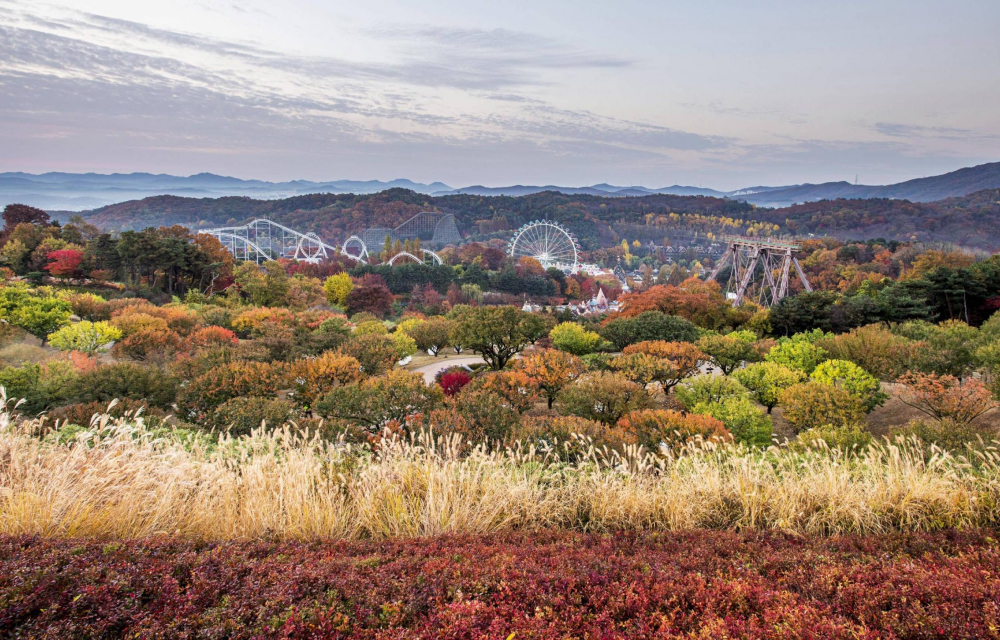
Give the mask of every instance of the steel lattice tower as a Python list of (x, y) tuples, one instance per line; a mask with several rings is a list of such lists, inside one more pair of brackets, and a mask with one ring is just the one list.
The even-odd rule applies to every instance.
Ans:
[(793, 254), (801, 248), (799, 244), (773, 240), (737, 236), (725, 238), (728, 243), (727, 249), (717, 263), (708, 279), (713, 280), (728, 263), (733, 266), (727, 285), (727, 295), (735, 308), (749, 299), (765, 307), (773, 306), (787, 295), (790, 270), (793, 266), (806, 291), (813, 291), (798, 261)]

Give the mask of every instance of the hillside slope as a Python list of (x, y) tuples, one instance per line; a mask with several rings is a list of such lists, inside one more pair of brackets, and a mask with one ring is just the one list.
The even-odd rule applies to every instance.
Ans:
[(768, 187), (752, 188), (729, 194), (729, 196), (741, 199), (759, 206), (780, 207), (821, 200), (887, 198), (909, 200), (913, 202), (929, 202), (969, 195), (980, 190), (1000, 188), (1000, 161), (962, 169), (941, 175), (911, 180), (886, 186), (854, 185), (845, 181), (819, 184), (808, 184), (775, 188)]
[(884, 198), (870, 199), (841, 199), (813, 202), (774, 210), (758, 210), (756, 216), (779, 225), (792, 235), (829, 235), (845, 239), (864, 239), (880, 237), (887, 239), (952, 242), (963, 246), (993, 251), (1000, 249), (1000, 189), (986, 189), (964, 197), (950, 198), (935, 202), (914, 202)]
[[(242, 223), (257, 217), (268, 217), (302, 231), (314, 231), (330, 242), (340, 242), (348, 235), (370, 227), (394, 227), (421, 211), (435, 210), (453, 214), (462, 233), (479, 237), (501, 237), (528, 221), (545, 218), (565, 223), (589, 250), (616, 243), (623, 239), (660, 242), (679, 233), (677, 224), (667, 230), (656, 218), (671, 213), (771, 222), (792, 236), (829, 235), (846, 239), (884, 238), (888, 239), (949, 242), (991, 251), (1000, 249), (1000, 189), (983, 190), (967, 196), (926, 203), (885, 198), (825, 200), (776, 209), (760, 209), (741, 201), (701, 196), (653, 195), (613, 198), (583, 194), (569, 195), (549, 191), (521, 196), (485, 196), (466, 194), (433, 197), (400, 188), (370, 195), (338, 194), (315, 194), (277, 200), (258, 200), (244, 197), (200, 198), (161, 196), (116, 204), (83, 213), (86, 219), (102, 228), (118, 230), (177, 224), (197, 228)], [(698, 230), (703, 234), (713, 223), (700, 222)], [(721, 227), (711, 229), (717, 234), (733, 232)], [(56, 212), (56, 217), (65, 220), (70, 212)]]
[[(713, 216), (752, 217), (753, 207), (746, 203), (718, 198), (659, 194), (640, 197), (609, 198), (593, 195), (569, 195), (553, 192), (542, 192), (519, 197), (507, 196), (484, 196), (464, 194), (433, 197), (402, 189), (394, 189), (371, 195), (317, 194), (277, 200), (259, 200), (243, 197), (213, 198), (192, 198), (161, 196), (111, 205), (82, 213), (83, 217), (99, 227), (111, 230), (139, 229), (151, 226), (180, 224), (194, 229), (242, 223), (257, 217), (267, 217), (303, 232), (314, 231), (329, 242), (340, 242), (348, 235), (370, 227), (395, 227), (421, 211), (436, 210), (454, 214), (459, 228), (465, 233), (504, 235), (524, 223), (543, 218), (558, 220), (571, 228), (586, 248), (596, 248), (618, 242), (613, 225), (644, 225), (647, 214), (691, 213)], [(73, 212), (52, 212), (57, 219), (66, 220)], [(663, 233), (657, 232), (655, 238), (661, 241)]]

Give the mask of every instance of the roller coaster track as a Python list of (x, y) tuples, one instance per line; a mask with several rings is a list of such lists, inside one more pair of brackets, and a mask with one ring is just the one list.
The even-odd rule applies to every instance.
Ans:
[(443, 264), (441, 259), (435, 252), (425, 249), (420, 249), (424, 255), (423, 260), (412, 253), (404, 251), (392, 256), (388, 261), (388, 265), (394, 265), (400, 259), (406, 259), (411, 260), (415, 263), (420, 264), (425, 264), (428, 258), (437, 265)]
[(342, 255), (359, 262), (365, 262), (364, 255), (356, 256), (325, 242), (312, 232), (304, 234), (279, 223), (266, 219), (256, 219), (242, 226), (226, 227), (202, 230), (197, 233), (214, 236), (238, 259), (260, 263), (269, 260), (285, 258), (314, 263), (329, 258), (333, 255)]
[[(350, 236), (341, 247), (330, 245), (313, 232), (303, 234), (282, 224), (266, 219), (256, 219), (242, 226), (226, 227), (201, 230), (197, 233), (213, 236), (238, 260), (261, 262), (282, 258), (315, 263), (333, 256), (341, 255), (360, 263), (367, 263), (369, 255), (368, 248), (362, 239), (355, 235)], [(410, 252), (400, 252), (388, 260), (388, 265), (394, 265), (399, 258), (409, 260), (424, 265), (428, 260), (437, 265), (443, 264), (441, 258), (432, 251), (422, 248), (423, 260)]]

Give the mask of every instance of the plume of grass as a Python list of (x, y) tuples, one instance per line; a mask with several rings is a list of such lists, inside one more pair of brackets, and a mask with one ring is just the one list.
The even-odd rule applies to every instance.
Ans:
[(1000, 456), (994, 443), (962, 456), (927, 446), (915, 439), (882, 440), (861, 451), (815, 448), (804, 451), (776, 445), (765, 450), (698, 440), (679, 450), (652, 454), (637, 447), (618, 453), (585, 442), (586, 454), (577, 463), (562, 462), (559, 447), (539, 447), (527, 442), (500, 451), (480, 445), (468, 450), (457, 436), (387, 436), (376, 450), (328, 441), (290, 425), (274, 430), (260, 429), (243, 437), (184, 438), (147, 428), (141, 415), (98, 416), (69, 442), (39, 437), (43, 422), (15, 419), (14, 408), (0, 395), (0, 533), (125, 538), (162, 534), (198, 539), (372, 539), (556, 528), (586, 531), (693, 529), (780, 530), (804, 533), (856, 533), (997, 526), (1000, 501)]

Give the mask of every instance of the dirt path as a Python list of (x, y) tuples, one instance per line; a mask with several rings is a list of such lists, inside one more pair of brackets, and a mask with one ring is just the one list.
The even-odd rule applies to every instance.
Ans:
[(437, 373), (449, 367), (463, 365), (470, 365), (484, 362), (481, 357), (473, 355), (474, 356), (459, 356), (443, 357), (439, 360), (412, 370), (414, 372), (422, 374), (428, 384), (433, 383)]

